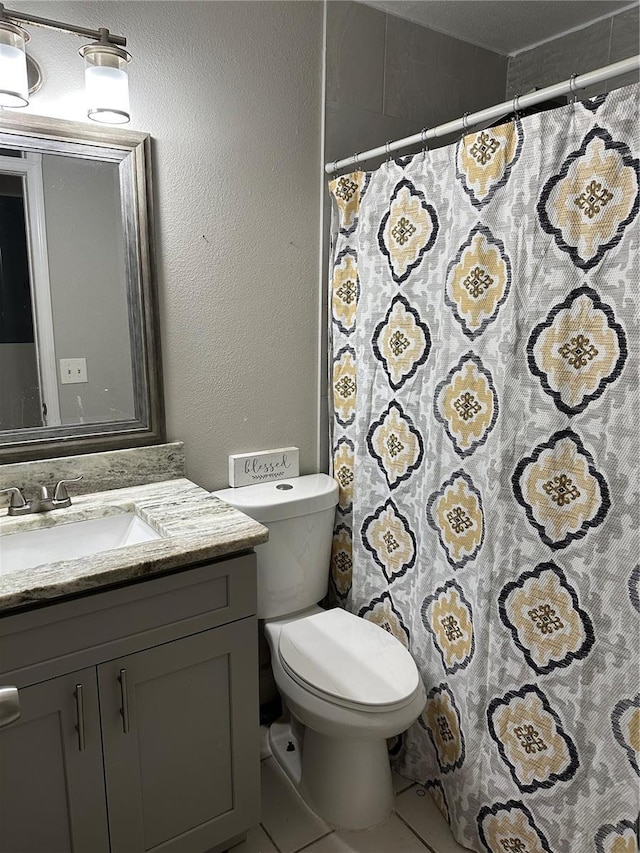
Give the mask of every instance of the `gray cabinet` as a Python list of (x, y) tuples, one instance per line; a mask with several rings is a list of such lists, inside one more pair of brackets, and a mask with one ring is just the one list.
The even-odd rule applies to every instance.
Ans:
[[(7, 853), (142, 853), (153, 850), (169, 853), (200, 853), (225, 849), (228, 842), (240, 838), (259, 818), (259, 748), (254, 555), (248, 555), (180, 573), (0, 620), (0, 685), (18, 685), (22, 713), (20, 719), (0, 730), (0, 852)], [(81, 661), (92, 665), (59, 675), (59, 670)]]
[(208, 850), (222, 839), (232, 838), (247, 828), (253, 817), (242, 801), (242, 782), (253, 763), (252, 740), (246, 736), (256, 724), (256, 706), (246, 704), (245, 685), (255, 679), (256, 631), (245, 620), (101, 665), (98, 670), (104, 749), (105, 771), (112, 853), (152, 850), (162, 844), (163, 853), (188, 853)]
[[(109, 850), (105, 798), (99, 796), (103, 785), (103, 767), (96, 673), (94, 668), (72, 673), (43, 683), (20, 689), (21, 716), (18, 721), (0, 730), (0, 850), (4, 853), (71, 853), (77, 851), (105, 853)], [(84, 714), (83, 741), (79, 740), (78, 713)]]

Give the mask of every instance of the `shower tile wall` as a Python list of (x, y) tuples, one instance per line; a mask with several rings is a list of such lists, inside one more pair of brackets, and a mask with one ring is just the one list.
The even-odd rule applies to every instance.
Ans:
[[(518, 93), (523, 94), (535, 87), (540, 88), (568, 78), (574, 73), (580, 74), (640, 53), (640, 28), (639, 7), (637, 6), (611, 17), (518, 54), (509, 59), (507, 81), (507, 96), (511, 97)], [(638, 81), (638, 73), (633, 72), (604, 84), (600, 84), (585, 91), (585, 96), (592, 96), (607, 90), (630, 84)]]
[[(498, 54), (360, 3), (333, 0), (327, 4), (327, 72), (325, 160), (334, 160), (383, 144), (387, 141), (419, 132), (422, 127), (431, 127), (502, 100), (506, 86), (507, 57)], [(369, 161), (365, 168), (376, 166), (376, 161)], [(447, 144), (444, 137), (437, 145)]]

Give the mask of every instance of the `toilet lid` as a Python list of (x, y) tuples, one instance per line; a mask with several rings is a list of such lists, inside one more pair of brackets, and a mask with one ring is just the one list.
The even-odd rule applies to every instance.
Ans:
[(310, 686), (312, 692), (331, 697), (339, 704), (362, 706), (375, 710), (385, 706), (403, 705), (412, 698), (419, 685), (419, 676), (414, 660), (402, 644), (392, 635), (376, 624), (337, 608), (309, 616), (284, 625), (280, 633), (279, 654), (284, 667), (295, 677)]

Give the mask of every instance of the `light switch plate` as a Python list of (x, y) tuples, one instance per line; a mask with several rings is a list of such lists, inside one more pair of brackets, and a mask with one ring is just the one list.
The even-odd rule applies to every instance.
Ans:
[(85, 383), (88, 381), (87, 376), (86, 358), (68, 358), (66, 359), (60, 359), (60, 366), (61, 384), (66, 384)]
[(252, 484), (286, 479), (299, 476), (299, 449), (295, 447), (286, 447), (286, 448), (242, 454), (229, 455), (229, 485), (234, 488)]

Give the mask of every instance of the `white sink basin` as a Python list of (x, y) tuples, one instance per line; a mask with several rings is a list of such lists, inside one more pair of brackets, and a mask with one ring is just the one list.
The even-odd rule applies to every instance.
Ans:
[(133, 513), (128, 512), (118, 514), (9, 534), (0, 537), (0, 571), (4, 573), (31, 568), (39, 565), (89, 556), (106, 551), (155, 540), (163, 537)]

